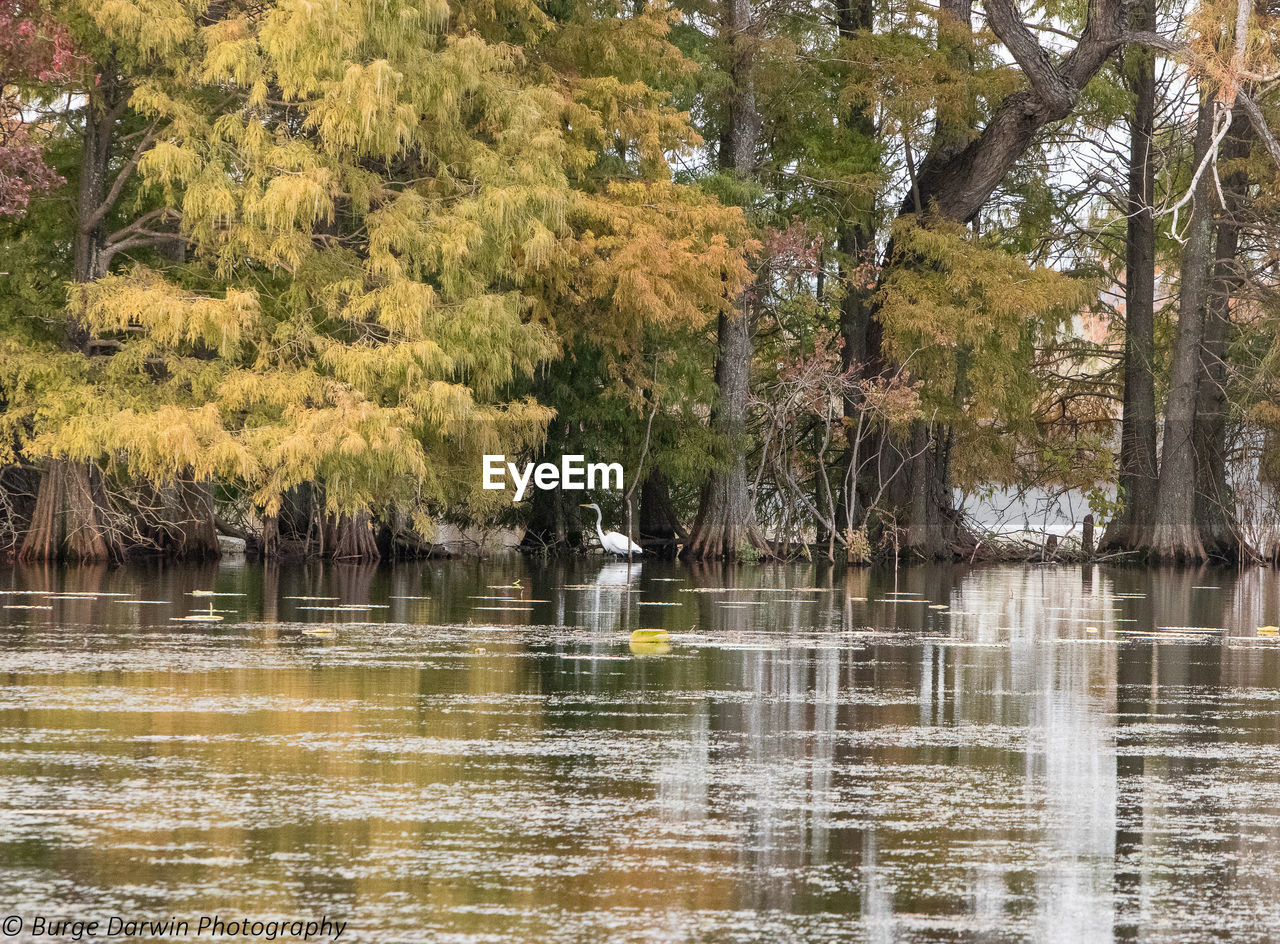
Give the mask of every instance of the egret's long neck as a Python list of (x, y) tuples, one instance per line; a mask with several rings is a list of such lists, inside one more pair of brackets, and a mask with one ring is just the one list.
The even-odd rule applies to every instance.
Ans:
[(597, 531), (602, 548), (606, 547), (605, 546), (604, 534), (602, 526), (602, 513), (599, 507), (596, 507), (595, 510), (597, 514)]

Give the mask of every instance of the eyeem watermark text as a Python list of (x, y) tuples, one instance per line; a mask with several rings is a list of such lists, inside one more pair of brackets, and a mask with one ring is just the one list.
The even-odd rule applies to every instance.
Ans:
[(508, 473), (515, 488), (514, 501), (522, 500), (531, 483), (540, 490), (559, 488), (564, 490), (615, 489), (621, 490), (624, 486), (624, 470), (620, 463), (586, 463), (584, 455), (563, 455), (559, 465), (552, 463), (526, 463), (522, 475), (516, 463), (506, 461), (505, 455), (487, 455), (483, 455), (483, 488), (487, 490), (501, 490), (506, 488)]

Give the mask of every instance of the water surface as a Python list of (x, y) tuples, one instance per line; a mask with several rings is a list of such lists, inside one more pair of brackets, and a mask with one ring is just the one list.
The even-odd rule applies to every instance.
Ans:
[[(592, 561), (544, 569), (517, 559), (375, 568), (9, 569), (0, 574), (0, 913), (94, 918), (223, 915), (290, 919), (324, 914), (349, 922), (341, 941), (520, 942), (1271, 941), (1280, 927), (1280, 638), (1280, 582), (1274, 572), (1161, 571), (1052, 566), (840, 572), (806, 566), (689, 569)], [(634, 628), (669, 629), (670, 644), (631, 644)]]

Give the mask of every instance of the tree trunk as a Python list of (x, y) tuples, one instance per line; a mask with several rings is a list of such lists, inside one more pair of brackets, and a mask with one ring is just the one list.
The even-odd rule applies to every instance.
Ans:
[[(870, 323), (869, 293), (867, 287), (870, 275), (859, 271), (860, 265), (869, 265), (868, 254), (875, 252), (875, 237), (872, 227), (846, 222), (839, 228), (839, 247), (845, 258), (841, 274), (845, 289), (840, 311), (841, 362), (843, 370), (851, 377), (861, 378), (875, 374), (877, 367), (868, 363), (868, 330)], [(862, 487), (866, 477), (862, 468), (849, 469), (851, 463), (863, 464), (868, 457), (865, 449), (860, 449), (859, 438), (865, 431), (857, 421), (862, 409), (862, 399), (855, 390), (847, 389), (843, 397), (843, 408), (846, 455), (841, 469), (838, 507), (835, 516), (836, 529), (839, 533), (847, 527), (857, 527), (865, 520), (867, 487)], [(853, 489), (847, 489), (842, 486), (851, 474)]]
[[(724, 467), (712, 473), (703, 491), (699, 512), (684, 554), (697, 558), (736, 558), (741, 548), (750, 547), (769, 554), (769, 546), (756, 521), (755, 509), (746, 474), (746, 427), (754, 327), (750, 290), (719, 318), (716, 375), (718, 395), (711, 419), (712, 427), (730, 451)], [(721, 26), (730, 54), (729, 74), (733, 83), (727, 127), (722, 135), (719, 158), (721, 165), (744, 178), (754, 173), (759, 120), (753, 86), (754, 38), (751, 34), (750, 0), (723, 0)]]
[[(894, 547), (901, 553), (927, 559), (945, 559), (975, 544), (973, 537), (963, 528), (954, 504), (950, 457), (952, 438), (950, 429), (918, 419), (902, 437), (883, 429), (876, 473), (879, 483), (884, 483), (884, 509), (866, 509), (873, 517), (867, 529), (874, 544)], [(973, 69), (972, 0), (942, 0), (938, 16), (938, 48), (957, 71)], [(937, 168), (962, 159), (974, 130), (967, 120), (972, 110), (961, 105), (936, 114), (932, 137), (922, 168)], [(889, 371), (881, 349), (883, 330), (873, 305), (869, 306), (864, 359), (882, 374)], [(937, 195), (921, 189), (918, 180), (901, 211), (905, 214), (926, 211)], [(957, 382), (953, 395), (962, 402), (966, 372), (964, 351), (958, 353)], [(894, 260), (892, 243), (886, 250), (886, 265), (913, 263)]]
[[(1153, 207), (1154, 183), (1154, 155), (1155, 65), (1152, 50), (1137, 45), (1126, 51), (1124, 65), (1128, 86), (1136, 102), (1130, 122), (1131, 142), (1128, 185), (1125, 290), (1124, 392), (1118, 481), (1122, 507), (1108, 525), (1099, 550), (1131, 550), (1145, 546), (1151, 534), (1158, 484), (1156, 415), (1154, 385), (1154, 348), (1155, 234)], [(1141, 0), (1134, 12), (1135, 30), (1155, 30), (1155, 0)]]
[[(1012, 52), (1029, 84), (1001, 100), (980, 133), (947, 141), (947, 146), (931, 146), (900, 209), (902, 217), (923, 211), (966, 224), (974, 219), (1042, 128), (1073, 113), (1083, 88), (1119, 48), (1126, 31), (1129, 4), (1122, 0), (1096, 0), (1089, 5), (1088, 21), (1075, 47), (1062, 57), (1040, 48), (1012, 3), (994, 0), (986, 5), (987, 24)], [(941, 461), (912, 461), (896, 473), (905, 479), (895, 487), (910, 501), (936, 501), (936, 507), (900, 509), (910, 533), (925, 543), (908, 549), (930, 556), (940, 552), (944, 530), (957, 524), (945, 450)], [(884, 329), (875, 310), (867, 332), (869, 360), (877, 358)], [(879, 281), (883, 282), (891, 265), (912, 265), (909, 260), (894, 260), (891, 250)], [(963, 14), (966, 5), (958, 0), (943, 7), (951, 15)], [(910, 435), (911, 451), (922, 442), (920, 429)], [(928, 476), (928, 481), (916, 482), (914, 476)]]
[(703, 491), (698, 515), (691, 532), (691, 540), (684, 553), (698, 559), (735, 559), (743, 547), (751, 547), (767, 551), (768, 545), (756, 522), (754, 503), (747, 480), (744, 436), (750, 365), (752, 356), (751, 319), (744, 307), (737, 312), (720, 315), (720, 354), (716, 374), (719, 397), (712, 419), (713, 428), (727, 441), (729, 450), (728, 467), (713, 472)]
[[(1216, 198), (1212, 169), (1205, 170), (1196, 186), (1188, 235), (1181, 263), (1178, 330), (1166, 408), (1157, 499), (1149, 551), (1157, 559), (1200, 562), (1208, 556), (1195, 515), (1196, 463), (1194, 436), (1196, 401), (1199, 386), (1213, 248), (1213, 205)], [(1206, 97), (1201, 103), (1197, 123), (1193, 166), (1199, 166), (1212, 145), (1213, 123), (1213, 102)]]
[[(927, 167), (939, 165), (956, 157), (972, 138), (975, 130), (972, 117), (976, 111), (971, 95), (949, 102), (944, 108), (941, 102), (936, 110), (930, 148), (923, 165)], [(972, 15), (973, 0), (940, 0), (937, 30), (937, 47), (952, 68), (958, 72), (971, 73), (974, 66)], [(914, 211), (914, 194), (910, 200)], [(870, 23), (868, 10), (868, 28)]]
[(261, 545), (263, 558), (269, 560), (283, 560), (304, 558), (317, 552), (312, 550), (323, 541), (323, 529), (311, 484), (302, 484), (284, 493), (279, 513), (267, 517), (264, 523)]
[(369, 513), (335, 514), (326, 511), (323, 486), (307, 483), (290, 490), (286, 494), (279, 513), (265, 521), (262, 541), (263, 557), (269, 559), (309, 559), (318, 558), (346, 562), (373, 563), (381, 558)]
[(370, 516), (366, 511), (353, 514), (326, 514), (324, 525), (324, 550), (322, 556), (335, 561), (362, 563), (376, 563), (381, 557), (375, 538)]
[[(875, 205), (873, 198), (866, 206), (862, 200), (844, 212), (838, 226), (837, 245), (840, 255), (840, 275), (845, 295), (841, 299), (839, 328), (842, 342), (841, 357), (842, 368), (852, 377), (872, 376), (879, 367), (868, 363), (868, 332), (871, 322), (870, 294), (876, 254)], [(860, 425), (857, 420), (862, 410), (861, 398), (851, 389), (843, 397), (843, 414), (845, 418), (846, 456), (841, 472), (842, 484), (851, 473), (854, 487), (850, 490), (840, 487), (835, 523), (837, 533), (862, 525), (866, 512), (865, 489), (859, 488), (865, 479), (861, 469), (849, 469), (849, 463), (862, 463), (869, 457), (859, 447)], [(842, 0), (838, 7), (837, 26), (841, 41), (848, 41), (873, 28), (873, 5), (871, 0)], [(849, 133), (862, 143), (876, 140), (876, 130), (870, 102), (860, 101), (853, 104), (844, 120)], [(819, 528), (818, 544), (828, 543), (829, 537)]]
[(380, 517), (375, 532), (377, 549), (382, 560), (417, 560), (427, 558), (439, 553), (436, 547), (414, 528), (410, 514), (396, 511)]
[[(1069, 116), (1077, 105), (1080, 92), (1111, 58), (1126, 34), (1128, 3), (1124, 0), (1095, 0), (1089, 6), (1088, 22), (1073, 50), (1060, 57), (1041, 49), (1018, 62), (1029, 85), (1009, 95), (997, 105), (986, 125), (961, 148), (932, 149), (919, 169), (916, 182), (921, 207), (945, 218), (967, 223), (973, 220), (1043, 127)], [(1028, 40), (1025, 23), (1017, 22), (1016, 7), (1010, 3), (988, 3), (988, 23), (1008, 48), (1015, 44), (1025, 49)], [(905, 196), (901, 213), (915, 213), (915, 192)]]
[(114, 149), (118, 121), (122, 116), (131, 91), (121, 86), (115, 77), (113, 68), (109, 64), (103, 70), (97, 85), (90, 97), (82, 140), (82, 159), (78, 184), (73, 279), (79, 283), (87, 283), (106, 273), (102, 263), (108, 227), (106, 217), (99, 211), (107, 200), (108, 180)]
[(902, 438), (885, 433), (879, 455), (880, 475), (886, 484), (884, 509), (873, 510), (868, 529), (873, 543), (882, 547), (896, 546), (901, 554), (928, 559), (947, 559), (973, 546), (973, 539), (961, 526), (953, 501), (946, 431), (937, 429), (922, 421), (916, 421)]
[(639, 516), (639, 543), (646, 551), (660, 558), (672, 558), (676, 556), (678, 540), (685, 535), (680, 532), (679, 523), (672, 505), (666, 480), (662, 473), (655, 470), (650, 472), (642, 484), (641, 490)]
[(260, 554), (263, 559), (269, 562), (279, 560), (283, 555), (282, 550), (279, 515), (270, 515), (265, 518), (260, 543)]
[(85, 463), (56, 459), (47, 462), (42, 474), (34, 513), (19, 555), (23, 561), (44, 561), (105, 562), (111, 558), (113, 546), (103, 525), (99, 504), (100, 491), (95, 470)]
[[(107, 561), (115, 549), (104, 527), (97, 502), (101, 495), (97, 471), (82, 461), (54, 459), (47, 461), (42, 469), (34, 517), (19, 554), (23, 560), (46, 560)], [(118, 86), (112, 69), (106, 68), (91, 94), (83, 132), (76, 217), (73, 278), (78, 284), (98, 279), (105, 236), (105, 223), (95, 217), (105, 198), (117, 123), (128, 94)], [(65, 328), (65, 345), (68, 350), (84, 352), (89, 337), (77, 320), (68, 318)]]
[[(1193, 442), (1197, 465), (1195, 517), (1206, 553), (1211, 557), (1236, 560), (1242, 552), (1232, 493), (1227, 481), (1227, 421), (1228, 417), (1226, 341), (1230, 323), (1230, 301), (1242, 281), (1236, 259), (1239, 246), (1239, 217), (1246, 194), (1248, 179), (1246, 172), (1235, 170), (1222, 182), (1226, 205), (1216, 227), (1215, 258), (1201, 354), (1201, 371), (1197, 394)], [(1219, 159), (1220, 163), (1242, 159), (1249, 152), (1246, 131), (1240, 135), (1232, 134), (1224, 141)], [(1246, 127), (1246, 116), (1237, 114), (1235, 127)]]

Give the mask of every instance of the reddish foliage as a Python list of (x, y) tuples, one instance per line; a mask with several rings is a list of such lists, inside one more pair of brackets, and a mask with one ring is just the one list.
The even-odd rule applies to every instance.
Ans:
[(823, 244), (822, 236), (813, 234), (804, 222), (797, 219), (783, 229), (767, 228), (763, 236), (763, 248), (771, 270), (779, 275), (792, 276), (803, 274), (818, 275)]
[(33, 196), (50, 191), (65, 181), (45, 161), (42, 149), (31, 141), (24, 126), (19, 125), (0, 133), (0, 216), (19, 216), (25, 212)]
[(42, 82), (64, 81), (70, 78), (82, 62), (65, 27), (51, 21), (39, 4), (25, 0), (0, 0), (0, 80), (6, 85), (32, 79)]
[(0, 0), (0, 216), (18, 216), (25, 212), (33, 196), (48, 192), (64, 181), (46, 162), (42, 150), (32, 139), (22, 96), (24, 89), (34, 84), (67, 82), (83, 63), (64, 27), (52, 21), (38, 3), (31, 0)]

